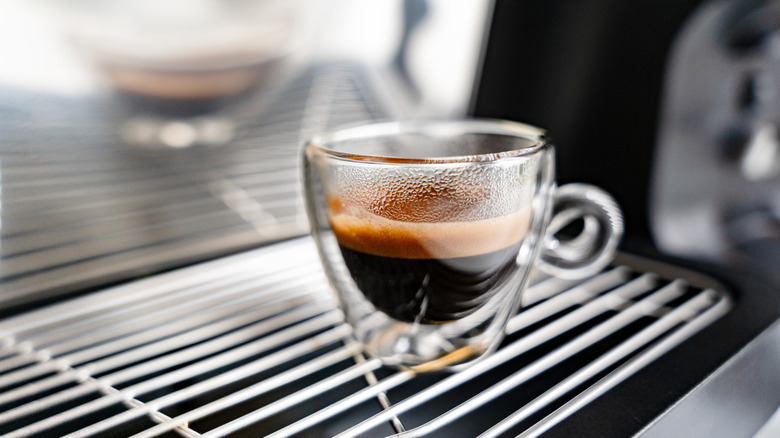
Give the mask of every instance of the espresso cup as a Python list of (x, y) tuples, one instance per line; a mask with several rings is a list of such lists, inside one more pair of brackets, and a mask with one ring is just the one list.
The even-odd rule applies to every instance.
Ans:
[[(464, 367), (496, 349), (504, 336), (506, 323), (518, 310), (533, 269), (568, 279), (584, 278), (602, 270), (612, 259), (624, 228), (620, 209), (608, 194), (590, 185), (572, 184), (556, 187), (554, 176), (554, 149), (541, 129), (518, 123), (494, 120), (392, 122), (349, 127), (318, 136), (306, 144), (303, 153), (303, 181), (308, 218), (327, 275), (356, 338), (364, 345), (366, 353), (390, 365), (419, 372)], [(563, 239), (561, 228), (576, 222), (580, 234)]]

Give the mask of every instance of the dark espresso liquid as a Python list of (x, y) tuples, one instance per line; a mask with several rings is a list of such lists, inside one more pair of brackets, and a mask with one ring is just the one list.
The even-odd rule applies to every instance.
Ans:
[(458, 319), (470, 314), (488, 300), (495, 291), (494, 286), (512, 269), (519, 247), (516, 245), (486, 254), (442, 259), (416, 259), (389, 257), (369, 254), (340, 246), (346, 264), (357, 286), (374, 306), (397, 320), (409, 322), (437, 323)]
[(472, 313), (485, 303), (496, 291), (496, 287), (514, 267), (519, 249), (530, 223), (530, 212), (526, 210), (483, 220), (444, 222), (421, 222), (398, 220), (398, 215), (370, 212), (332, 198), (329, 203), (330, 222), (339, 244), (346, 265), (358, 288), (375, 307), (395, 319), (407, 322), (438, 323), (459, 319)]

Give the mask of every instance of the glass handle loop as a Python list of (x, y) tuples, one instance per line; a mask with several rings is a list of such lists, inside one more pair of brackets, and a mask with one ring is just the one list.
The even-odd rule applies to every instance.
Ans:
[[(588, 184), (574, 183), (559, 187), (555, 193), (552, 218), (548, 226), (538, 267), (543, 273), (566, 279), (580, 279), (594, 275), (602, 270), (611, 262), (624, 231), (624, 225), (622, 213), (614, 198), (599, 188)], [(573, 236), (564, 236), (567, 226), (573, 226), (578, 221), (578, 233)]]

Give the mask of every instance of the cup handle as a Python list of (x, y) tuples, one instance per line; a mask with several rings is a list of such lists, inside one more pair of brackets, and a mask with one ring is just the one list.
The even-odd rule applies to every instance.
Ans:
[[(615, 200), (610, 195), (599, 188), (588, 184), (574, 183), (559, 187), (555, 193), (552, 218), (548, 225), (538, 267), (543, 273), (566, 279), (579, 279), (594, 275), (602, 270), (611, 262), (624, 231), (624, 225), (622, 213)], [(568, 225), (581, 219), (581, 230), (578, 235), (564, 239), (557, 236), (559, 232)]]

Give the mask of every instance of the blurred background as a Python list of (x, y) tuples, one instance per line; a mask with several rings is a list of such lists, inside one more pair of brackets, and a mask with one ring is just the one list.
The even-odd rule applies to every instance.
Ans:
[[(0, 0), (0, 317), (10, 317), (70, 298), (307, 234), (298, 178), (298, 152), (307, 138), (325, 130), (357, 122), (417, 118), (497, 117), (531, 123), (548, 130), (558, 150), (558, 181), (599, 184), (615, 196), (627, 215), (623, 251), (710, 275), (729, 290), (735, 308), (691, 341), (570, 420), (559, 432), (594, 430), (625, 437), (642, 430), (649, 436), (753, 436), (780, 405), (780, 221), (780, 3), (766, 0), (579, 0), (373, 0), (230, 0), (111, 1), (107, 0)], [(763, 428), (761, 438), (777, 435), (777, 419)]]
[(463, 117), (468, 111), (492, 3), (471, 0), (454, 9), (442, 1), (321, 2), (272, 0), (140, 2), (85, 0), (62, 2), (9, 0), (0, 4), (0, 173), (2, 177), (2, 220), (0, 246), (0, 312), (11, 313), (31, 303), (40, 302), (306, 233), (308, 229), (298, 193), (297, 152), (305, 139), (323, 130), (360, 121), (421, 117), (440, 118)]
[[(445, 1), (377, 1), (369, 5), (353, 0), (336, 0), (325, 5), (309, 0), (280, 2), (276, 5), (295, 22), (278, 31), (279, 45), (291, 44), (293, 63), (298, 67), (319, 62), (353, 60), (379, 70), (396, 67), (401, 75), (414, 82), (419, 95), (406, 109), (412, 113), (441, 116), (465, 114), (470, 97), (485, 30), (492, 8), (492, 2), (474, 0), (465, 2), (457, 7), (448, 7)], [(260, 6), (264, 2), (170, 2), (160, 5), (144, 1), (125, 6), (119, 2), (83, 1), (55, 2), (10, 0), (3, 3), (0, 18), (2, 40), (0, 49), (5, 61), (0, 76), (3, 86), (69, 95), (81, 95), (100, 92), (107, 85), (90, 58), (90, 44), (107, 49), (113, 31), (118, 56), (122, 51), (133, 52), (138, 56), (151, 56), (149, 46), (162, 53), (162, 48), (149, 41), (163, 34), (145, 34), (143, 27), (155, 20), (180, 27), (166, 30), (167, 37), (202, 42), (220, 31), (219, 26), (231, 26), (236, 35), (233, 42), (239, 44), (262, 35), (258, 30), (271, 13), (269, 6)], [(247, 17), (243, 4), (258, 3), (256, 15)], [(236, 29), (235, 21), (240, 19), (245, 29)], [(204, 18), (215, 19), (215, 13), (223, 15), (209, 24)], [(199, 50), (219, 50), (204, 45)], [(282, 50), (282, 47), (268, 47), (267, 50)], [(174, 61), (178, 55), (167, 53)]]

